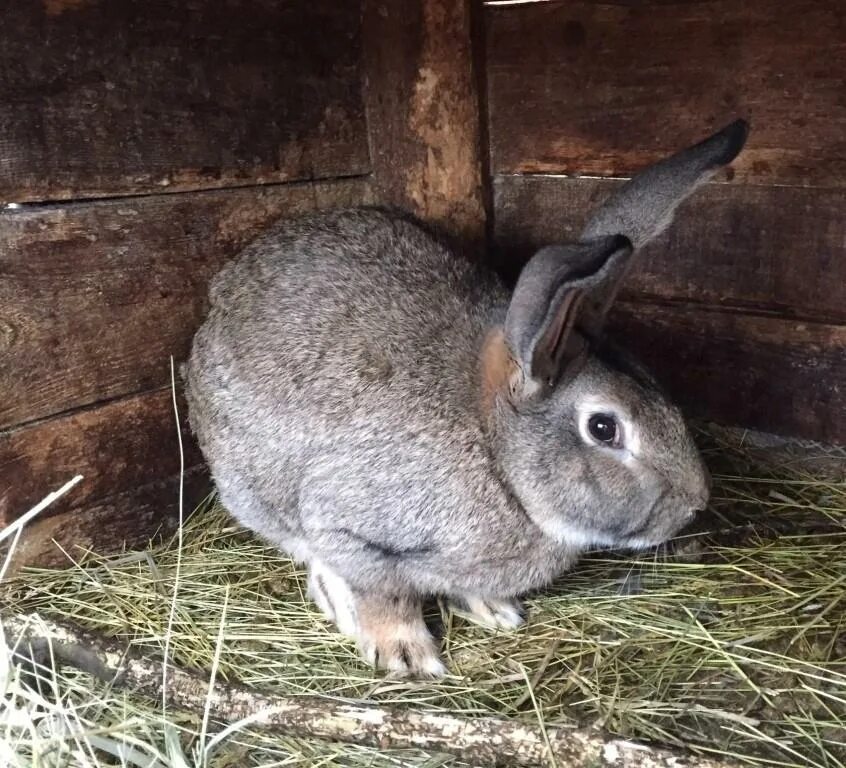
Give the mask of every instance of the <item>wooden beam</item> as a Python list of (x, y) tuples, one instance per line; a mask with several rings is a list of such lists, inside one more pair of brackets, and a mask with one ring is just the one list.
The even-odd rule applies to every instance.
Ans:
[[(699, 190), (678, 212), (670, 229), (640, 252), (623, 288), (624, 298), (675, 299), (846, 324), (846, 190), (748, 186), (735, 184), (709, 184)], [(611, 179), (578, 179), (544, 176), (500, 176), (495, 179), (495, 243), (497, 265), (512, 278), (535, 250), (544, 245), (576, 237), (592, 212), (624, 182)]]
[(0, 3), (0, 202), (37, 201), (226, 187), (367, 173), (370, 169), (359, 70), (360, 4), (333, 0), (230, 0), (226, 2), (158, 3), (141, 0), (44, 0)]
[(471, 250), (481, 250), (485, 241), (486, 212), (483, 188), (485, 169), (477, 69), (475, 61), (473, 0), (364, 0), (362, 33), (365, 100), (375, 193), (380, 202), (407, 210), (440, 229)]
[(58, 205), (32, 206), (0, 212), (0, 347), (4, 362), (0, 369), (0, 430), (108, 399), (168, 384), (170, 355), (183, 360), (207, 306), (207, 282), (223, 263), (275, 219), (328, 207), (360, 204), (370, 198), (366, 179), (345, 180)]
[(846, 326), (799, 321), (770, 316), (731, 312), (699, 305), (620, 302), (615, 307), (608, 332), (648, 364), (673, 398), (691, 414), (725, 424), (731, 424), (846, 446)]
[[(23, 427), (0, 432), (0, 526), (10, 522), (40, 500), (48, 490), (58, 487), (73, 475), (81, 474), (85, 479), (69, 494), (50, 508), (49, 514), (91, 507), (110, 497), (156, 483), (180, 472), (178, 437), (170, 388), (163, 388), (114, 400), (92, 408), (82, 409)], [(202, 458), (191, 437), (187, 422), (187, 406), (180, 401), (181, 428), (187, 468), (201, 464)]]
[(490, 125), (494, 172), (521, 173), (547, 172), (605, 176), (626, 175), (698, 139), (740, 115), (753, 124), (748, 145), (732, 166), (735, 180), (758, 183), (846, 187), (846, 100), (844, 94), (846, 23), (842, 0), (742, 0), (658, 0), (599, 2), (592, 0), (555, 0), (546, 2), (486, 6)]
[[(24, 529), (24, 533), (10, 561), (8, 577), (23, 567), (65, 568), (89, 552), (100, 554), (114, 554), (126, 549), (145, 548), (152, 539), (169, 535), (175, 531), (178, 519), (180, 477), (176, 475), (158, 479), (150, 484), (111, 495), (81, 507), (71, 507), (62, 511), (48, 510)], [(211, 489), (211, 482), (204, 468), (195, 466), (187, 471), (183, 485), (184, 513), (186, 517)]]

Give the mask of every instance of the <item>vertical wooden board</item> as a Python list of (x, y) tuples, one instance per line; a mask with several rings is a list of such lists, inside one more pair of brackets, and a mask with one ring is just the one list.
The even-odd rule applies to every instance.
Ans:
[(160, 0), (0, 0), (0, 201), (33, 201), (116, 195), (157, 190), (180, 190), (359, 174), (370, 170), (359, 70), (360, 3), (328, 0), (241, 0), (177, 3)]
[(351, 180), (32, 207), (0, 213), (0, 367), (0, 429), (106, 399), (169, 383), (169, 356), (182, 359), (205, 310), (208, 279), (223, 263), (275, 219), (327, 207), (361, 204), (369, 199), (367, 181)]
[[(63, 500), (51, 508), (50, 513), (89, 506), (102, 499), (158, 482), (179, 472), (179, 440), (170, 389), (165, 388), (124, 398), (90, 409), (85, 409), (23, 427), (0, 432), (0, 526), (11, 521), (77, 474), (84, 475), (84, 480)], [(181, 426), (187, 467), (197, 466), (203, 461), (187, 426), (187, 406), (180, 401)]]
[(696, 306), (618, 302), (610, 320), (609, 333), (649, 365), (674, 398), (692, 414), (726, 424), (733, 424), (846, 446), (846, 325), (801, 322), (774, 317), (732, 313)]
[(603, 176), (626, 175), (698, 139), (738, 116), (747, 117), (753, 126), (748, 145), (733, 166), (737, 179), (751, 182), (842, 187), (846, 182), (846, 5), (840, 0), (658, 0), (603, 2), (596, 0), (554, 0), (550, 2), (487, 5), (487, 47), (492, 163), (494, 172), (554, 172)]
[[(846, 191), (779, 187), (709, 184), (698, 190), (678, 211), (670, 228), (638, 254), (623, 289), (623, 296), (683, 300), (719, 305), (762, 309), (771, 312), (846, 324)], [(498, 176), (495, 181), (495, 245), (497, 266), (512, 279), (535, 250), (546, 244), (575, 239), (590, 216), (623, 182), (610, 179), (575, 179), (550, 176)]]
[(365, 100), (373, 170), (374, 190), (380, 202), (408, 210), (454, 237), (470, 250), (482, 250), (485, 237), (485, 203), (483, 193), (483, 157), (476, 69), (474, 64), (472, 0), (364, 0), (363, 34), (363, 68), (365, 79)]

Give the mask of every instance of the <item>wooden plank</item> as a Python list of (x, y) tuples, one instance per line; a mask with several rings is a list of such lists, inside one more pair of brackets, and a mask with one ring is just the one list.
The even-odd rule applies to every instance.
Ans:
[(0, 429), (110, 398), (169, 383), (169, 357), (183, 358), (206, 307), (207, 280), (223, 263), (274, 219), (320, 208), (358, 204), (368, 200), (368, 181), (352, 178), (344, 181), (274, 186), (74, 204), (25, 207), (0, 213), (0, 367)]
[[(117, 553), (127, 549), (141, 549), (153, 539), (169, 535), (175, 531), (178, 521), (179, 477), (175, 476), (137, 489), (114, 495), (85, 507), (56, 512), (49, 510), (27, 527), (11, 560), (7, 577), (24, 567), (61, 568), (70, 566), (70, 557), (77, 561), (89, 551), (104, 555)], [(211, 483), (205, 470), (196, 469), (187, 473), (184, 480), (184, 514), (188, 514), (211, 488)], [(5, 554), (0, 549), (0, 559)]]
[(381, 202), (408, 210), (455, 238), (465, 247), (480, 251), (484, 245), (486, 216), (483, 192), (483, 150), (477, 81), (472, 40), (474, 27), (471, 12), (474, 0), (364, 0), (362, 29), (365, 100), (372, 159), (375, 192)]
[[(623, 296), (686, 300), (719, 305), (760, 309), (775, 313), (845, 323), (846, 319), (846, 191), (712, 184), (703, 187), (680, 209), (671, 229), (643, 250), (625, 285)], [(608, 179), (574, 179), (538, 176), (523, 177), (505, 176), (495, 180), (495, 239), (498, 265), (512, 278), (538, 246), (576, 237), (591, 212), (622, 182)]]
[(609, 332), (648, 364), (673, 397), (692, 414), (727, 424), (733, 424), (846, 446), (846, 325), (810, 323), (774, 317), (727, 312), (699, 306), (669, 305), (617, 302)]
[(228, 2), (168, 3), (157, 0), (0, 0), (0, 201), (54, 200), (166, 190), (170, 191), (361, 174), (370, 170), (359, 71), (360, 4), (318, 0), (232, 0)]
[[(127, 397), (19, 428), (0, 432), (0, 526), (14, 519), (76, 474), (82, 474), (85, 478), (72, 492), (50, 509), (51, 514), (89, 506), (118, 493), (124, 493), (178, 474), (180, 465), (176, 425), (170, 388), (164, 388)], [(182, 401), (180, 411), (186, 467), (198, 466), (202, 460), (187, 427), (187, 406)]]
[(613, 0), (559, 0), (547, 2), (486, 7), (490, 127), (494, 172), (553, 172), (606, 176), (626, 175), (700, 138), (739, 115), (753, 124), (748, 145), (732, 167), (736, 179), (749, 182), (842, 187), (846, 184), (846, 100), (843, 93), (846, 68), (846, 12), (842, 0), (744, 0)]

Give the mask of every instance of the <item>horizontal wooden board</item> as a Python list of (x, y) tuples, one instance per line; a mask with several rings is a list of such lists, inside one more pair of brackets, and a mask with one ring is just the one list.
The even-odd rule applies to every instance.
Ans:
[(369, 200), (367, 180), (351, 180), (275, 186), (71, 204), (32, 206), (0, 212), (0, 371), (0, 429), (117, 396), (166, 384), (169, 380), (169, 357), (183, 358), (206, 307), (207, 279), (230, 257), (274, 219), (326, 207), (353, 205)]
[[(175, 476), (138, 488), (128, 490), (81, 508), (60, 510), (51, 509), (27, 526), (11, 560), (7, 576), (11, 576), (22, 567), (60, 568), (67, 567), (90, 552), (107, 555), (146, 547), (151, 540), (172, 534), (178, 523), (180, 477)], [(210, 489), (211, 485), (204, 468), (187, 472), (183, 480), (183, 511), (186, 516)], [(0, 559), (4, 553), (0, 548)]]
[(626, 175), (698, 139), (740, 115), (753, 124), (749, 142), (729, 173), (749, 182), (842, 187), (846, 184), (846, 98), (843, 91), (846, 68), (846, 15), (842, 0), (642, 0), (558, 0), (547, 2), (487, 6), (487, 48), (492, 158), (494, 172), (555, 172), (605, 176)]
[[(164, 388), (115, 400), (109, 403), (0, 433), (0, 526), (14, 519), (78, 473), (85, 479), (61, 501), (50, 509), (51, 513), (93, 505), (105, 498), (130, 491), (175, 475), (179, 473), (179, 442), (170, 389)], [(180, 411), (186, 468), (201, 464), (201, 456), (191, 438), (187, 423), (186, 403), (180, 402)]]
[(769, 432), (846, 445), (846, 327), (721, 311), (693, 305), (668, 305), (618, 302), (608, 331), (647, 362), (674, 398), (694, 415), (724, 423), (750, 427)]
[(230, 0), (226, 2), (175, 3), (147, 0), (0, 0), (0, 201), (24, 201), (118, 195), (155, 190), (179, 190), (359, 174), (370, 169), (359, 72), (360, 4), (327, 0)]
[[(846, 321), (846, 191), (719, 184), (709, 184), (699, 190), (678, 212), (671, 228), (640, 253), (624, 288), (623, 296), (675, 299), (765, 310), (769, 312), (836, 322)], [(543, 245), (576, 237), (591, 213), (623, 182), (609, 179), (575, 179), (539, 176), (500, 176), (495, 180), (495, 239), (499, 266), (512, 278), (533, 251)]]

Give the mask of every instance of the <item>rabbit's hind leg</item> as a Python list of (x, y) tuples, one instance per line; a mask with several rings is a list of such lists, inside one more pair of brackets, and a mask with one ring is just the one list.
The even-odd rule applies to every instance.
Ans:
[(436, 645), (423, 620), (421, 600), (413, 595), (363, 593), (357, 596), (356, 605), (359, 622), (358, 644), (362, 655), (366, 661), (399, 677), (441, 677), (446, 671), (439, 658)]
[(446, 670), (438, 657), (436, 645), (423, 620), (421, 599), (413, 596), (393, 593), (354, 591), (342, 577), (316, 557), (309, 562), (308, 593), (322, 611), (344, 634), (355, 638), (364, 661), (400, 677), (441, 677)]
[(355, 598), (350, 588), (344, 579), (318, 559), (314, 557), (309, 564), (308, 579), (308, 593), (327, 618), (335, 624), (341, 633), (353, 637), (358, 637), (358, 624)]
[(521, 603), (515, 599), (501, 599), (483, 598), (479, 596), (466, 594), (459, 597), (450, 599), (450, 604), (454, 612), (466, 618), (472, 622), (493, 629), (513, 629), (524, 623), (524, 609)]

